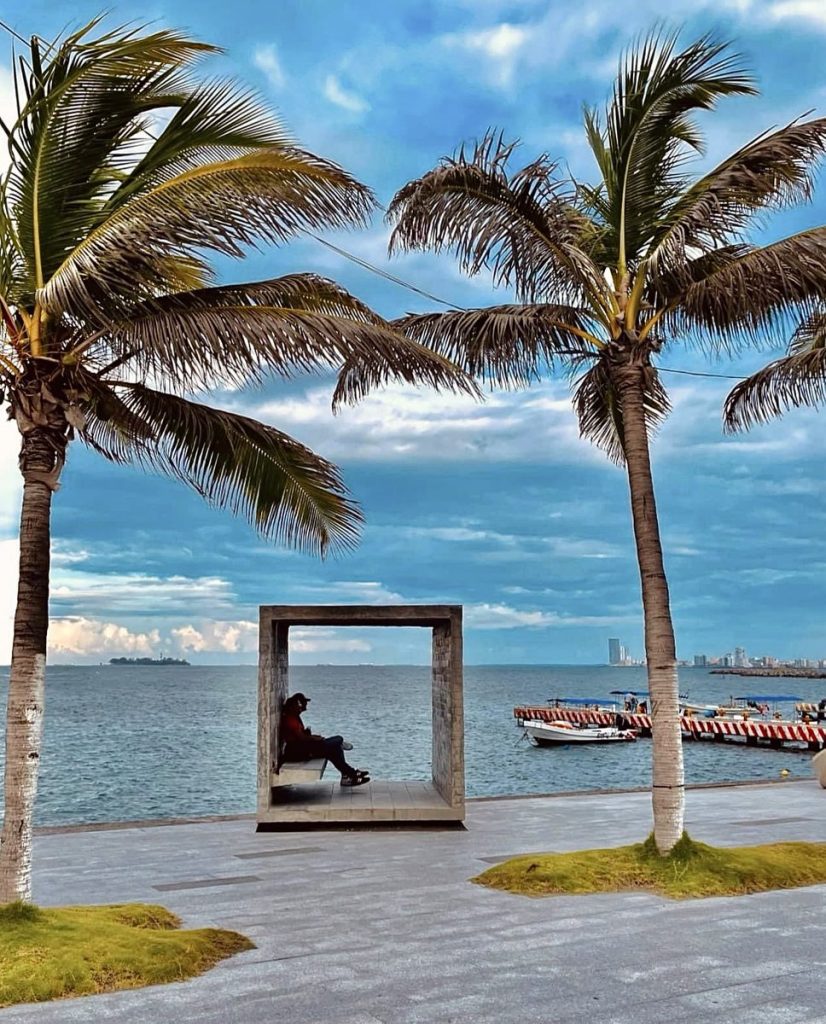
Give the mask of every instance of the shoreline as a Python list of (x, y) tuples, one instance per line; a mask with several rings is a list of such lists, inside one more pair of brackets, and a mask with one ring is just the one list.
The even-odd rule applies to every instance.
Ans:
[[(89, 832), (171, 827), (171, 826), (208, 824), (249, 820), (255, 822), (257, 818), (256, 812), (240, 812), (236, 814), (195, 816), (80, 823), (60, 825), (34, 826), (34, 836), (43, 836)], [(570, 799), (575, 797), (590, 798), (597, 796), (608, 796), (650, 792), (651, 786), (641, 786), (611, 789), (576, 790), (522, 794), (504, 794), (466, 798), (466, 803), (471, 804), (493, 803), (503, 801), (522, 801), (534, 799)], [(728, 788), (746, 788), (773, 785), (817, 784), (815, 778), (768, 778), (719, 782), (706, 782), (685, 784), (686, 791)]]

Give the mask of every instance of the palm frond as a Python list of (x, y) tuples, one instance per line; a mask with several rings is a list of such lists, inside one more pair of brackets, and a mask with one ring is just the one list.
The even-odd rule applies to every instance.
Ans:
[(690, 154), (703, 151), (704, 139), (693, 119), (694, 112), (712, 109), (720, 97), (755, 93), (752, 77), (743, 70), (738, 55), (727, 53), (728, 45), (707, 34), (678, 52), (676, 33), (653, 32), (624, 53), (611, 102), (606, 110), (604, 130), (592, 111), (587, 126), (593, 149), (597, 134), (604, 134), (604, 148), (610, 156), (611, 173), (604, 175), (606, 189), (605, 216), (613, 230), (616, 243), (616, 265), (623, 269), (645, 253), (664, 209), (679, 197), (687, 182), (681, 167)]
[(388, 220), (395, 223), (390, 242), (390, 251), (421, 249), (454, 251), (463, 270), (471, 275), (490, 269), (495, 284), (514, 288), (518, 297), (530, 303), (554, 295), (562, 301), (579, 302), (587, 288), (601, 294), (605, 281), (576, 244), (589, 225), (573, 204), (574, 192), (555, 176), (556, 166), (543, 156), (510, 175), (507, 166), (515, 146), (490, 133), (479, 142), (468, 157), (462, 148), (455, 158), (446, 158), (433, 170), (399, 190), (388, 208)]
[(133, 166), (106, 203), (103, 219), (136, 195), (150, 190), (159, 184), (203, 163), (214, 163), (273, 146), (282, 148), (290, 145), (290, 139), (283, 126), (262, 103), (256, 94), (224, 79), (205, 82), (191, 88), (177, 103), (173, 114), (143, 157)]
[(425, 314), (410, 314), (391, 323), (394, 327), (446, 357), (473, 376), (491, 384), (504, 387), (524, 387), (534, 381), (557, 361), (588, 351), (589, 343), (577, 331), (587, 332), (591, 324), (591, 312), (578, 307), (546, 304), (522, 304)]
[(779, 209), (811, 199), (816, 163), (826, 149), (826, 117), (806, 122), (796, 121), (776, 131), (763, 133), (726, 159), (692, 185), (677, 201), (662, 222), (647, 257), (651, 267), (679, 265), (686, 260), (686, 250), (730, 245), (758, 210)]
[(34, 36), (28, 63), (22, 62), (16, 73), (20, 114), (10, 130), (11, 165), (8, 175), (8, 199), (14, 216), (27, 271), (26, 291), (31, 297), (94, 222), (98, 210), (121, 177), (125, 166), (133, 160), (147, 125), (146, 114), (179, 98), (175, 90), (180, 70), (198, 56), (214, 49), (167, 30), (143, 36), (138, 32), (110, 32), (95, 40), (88, 37), (95, 23), (62, 41), (43, 62), (40, 41)]
[(81, 437), (113, 461), (138, 464), (182, 480), (210, 503), (246, 517), (262, 535), (314, 555), (349, 548), (356, 544), (363, 517), (357, 505), (350, 499), (336, 467), (284, 433), (245, 416), (196, 403), (134, 383), (113, 384), (114, 395), (106, 406), (99, 397), (89, 403), (87, 427)]
[[(580, 436), (591, 441), (619, 466), (625, 464), (623, 415), (621, 401), (612, 380), (609, 367), (605, 359), (599, 359), (577, 380), (573, 401), (580, 428)], [(644, 368), (644, 381), (643, 400), (647, 435), (651, 440), (672, 409), (667, 394), (654, 367), (649, 365)]]
[(251, 284), (223, 286), (172, 295), (150, 301), (99, 335), (85, 357), (102, 368), (113, 360), (141, 379), (155, 376), (176, 387), (190, 390), (220, 386), (242, 386), (273, 374), (288, 378), (300, 373), (334, 370), (347, 365), (350, 384), (338, 393), (338, 400), (352, 400), (368, 387), (394, 380), (475, 394), (474, 382), (445, 358), (409, 340), (336, 283), (311, 274), (298, 274)]
[(724, 430), (730, 433), (749, 428), (754, 425), (768, 422), (792, 408), (803, 406), (819, 407), (826, 403), (826, 347), (822, 346), (776, 360), (735, 386), (726, 398), (723, 413)]
[(826, 310), (821, 306), (809, 315), (803, 318), (796, 328), (789, 345), (789, 355), (801, 355), (811, 351), (826, 348)]
[(136, 293), (144, 296), (165, 285), (157, 266), (171, 256), (193, 258), (206, 249), (234, 257), (243, 256), (243, 246), (254, 245), (257, 240), (279, 243), (305, 228), (341, 227), (364, 223), (374, 201), (371, 192), (336, 165), (294, 148), (272, 146), (265, 150), (189, 169), (126, 202), (76, 246), (39, 293), (44, 305), (54, 312), (65, 311), (108, 320), (105, 302), (125, 302)]
[(826, 227), (816, 227), (763, 247), (740, 246), (729, 249), (729, 259), (703, 258), (703, 275), (672, 298), (673, 311), (663, 318), (663, 327), (679, 332), (699, 330), (704, 334), (734, 345), (743, 338), (755, 343), (773, 344), (785, 342), (793, 328), (793, 320), (813, 311), (826, 289)]

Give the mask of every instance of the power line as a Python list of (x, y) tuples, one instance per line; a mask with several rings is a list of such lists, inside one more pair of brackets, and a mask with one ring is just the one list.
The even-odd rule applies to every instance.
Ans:
[[(388, 272), (334, 244), (308, 231), (307, 235), (341, 256), (353, 262), (357, 265), (393, 283), (456, 311), (466, 311), (466, 307), (462, 307), (441, 298)], [(661, 372), (701, 377), (742, 381), (748, 378), (744, 376), (732, 375), (709, 372), (684, 370), (658, 366), (657, 370)]]
[(449, 308), (463, 312), (465, 308), (438, 297), (382, 269), (330, 242), (308, 231), (307, 235), (338, 254), (379, 276), (389, 281)]
[(659, 366), (658, 370), (664, 372), (694, 376), (699, 377), (708, 377), (721, 379), (736, 380), (740, 381), (749, 379), (745, 376), (721, 374), (709, 372), (694, 371), (675, 369)]

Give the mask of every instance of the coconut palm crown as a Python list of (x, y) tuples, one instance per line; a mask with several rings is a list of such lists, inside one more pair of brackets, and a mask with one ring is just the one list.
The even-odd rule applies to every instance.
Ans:
[(19, 429), (24, 483), (20, 538), (20, 579), (14, 632), (7, 726), (4, 827), (0, 843), (0, 903), (30, 896), (31, 823), (40, 747), (48, 618), (50, 509), (70, 444), (75, 439), (114, 463), (130, 463), (165, 472), (187, 483), (210, 502), (245, 515), (262, 535), (315, 554), (354, 544), (362, 517), (334, 466), (273, 426), (193, 400), (200, 394), (308, 371), (339, 371), (335, 402), (351, 401), (389, 379), (474, 390), (446, 359), (403, 337), (339, 285), (312, 274), (297, 274), (246, 284), (216, 285), (210, 260), (215, 254), (239, 258), (252, 243), (281, 243), (305, 229), (363, 226), (375, 204), (371, 192), (339, 167), (298, 147), (254, 95), (229, 81), (193, 78), (196, 62), (216, 49), (172, 31), (129, 28), (106, 32), (95, 22), (48, 45), (35, 37), (15, 68), (18, 116), (6, 130), (10, 164), (0, 180), (0, 399)]
[(707, 35), (680, 49), (677, 34), (655, 32), (632, 45), (622, 58), (612, 94), (603, 113), (585, 108), (584, 131), (599, 172), (595, 184), (574, 180), (545, 155), (514, 170), (514, 147), (491, 132), (470, 152), (463, 149), (399, 191), (388, 210), (394, 226), (390, 250), (428, 249), (453, 251), (466, 274), (490, 270), (495, 284), (511, 289), (517, 302), (479, 309), (410, 315), (398, 322), (410, 336), (431, 346), (493, 386), (524, 386), (560, 365), (575, 377), (574, 404), (581, 431), (627, 471), (642, 592), (646, 653), (653, 722), (653, 801), (656, 843), (661, 852), (669, 851), (682, 833), (684, 792), (674, 634), (651, 473), (649, 446), (653, 433), (669, 412), (669, 401), (653, 360), (665, 347), (689, 338), (714, 350), (783, 336), (791, 317), (811, 310), (826, 284), (826, 228), (819, 227), (762, 247), (747, 241), (747, 231), (755, 216), (809, 198), (814, 167), (826, 144), (826, 119), (802, 120), (760, 135), (706, 173), (692, 174), (688, 161), (704, 152), (704, 137), (694, 115), (714, 108), (722, 97), (755, 94), (754, 82), (728, 45)]

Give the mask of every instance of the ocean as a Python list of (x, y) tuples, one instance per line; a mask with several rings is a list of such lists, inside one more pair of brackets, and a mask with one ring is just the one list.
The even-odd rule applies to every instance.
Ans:
[[(251, 812), (255, 807), (257, 669), (253, 666), (213, 667), (105, 666), (56, 666), (48, 668), (44, 746), (36, 813), (39, 826)], [(508, 795), (643, 786), (650, 784), (651, 741), (595, 747), (534, 748), (525, 742), (511, 715), (515, 704), (544, 702), (552, 696), (606, 697), (611, 689), (646, 689), (645, 668), (589, 666), (465, 666), (466, 795), (470, 796)], [(304, 719), (317, 733), (341, 733), (355, 745), (349, 761), (358, 768), (369, 768), (374, 778), (430, 779), (430, 667), (365, 665), (291, 667), (291, 691), (301, 690), (313, 699)], [(810, 753), (698, 742), (684, 746), (688, 783), (776, 778), (784, 768), (794, 777), (810, 777)], [(811, 700), (826, 695), (826, 680), (761, 680), (711, 676), (705, 669), (680, 669), (681, 690), (697, 701), (718, 701), (743, 692), (789, 692)], [(0, 724), (4, 724), (8, 670), (0, 668)], [(4, 742), (0, 734), (0, 773)]]

